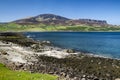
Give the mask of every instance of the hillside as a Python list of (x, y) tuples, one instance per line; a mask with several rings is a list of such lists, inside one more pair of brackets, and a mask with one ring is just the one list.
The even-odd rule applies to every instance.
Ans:
[(34, 31), (120, 31), (120, 26), (112, 25), (108, 24), (107, 21), (103, 20), (99, 20), (87, 19), (71, 19), (57, 15), (51, 14), (40, 14), (40, 15), (32, 17), (16, 20), (8, 23), (0, 23), (0, 31), (6, 32), (6, 31), (8, 32), (13, 31), (11, 32), (16, 32), (21, 31), (19, 32)]
[(83, 24), (95, 26), (96, 25), (100, 26), (104, 26), (108, 25), (107, 22), (108, 21), (103, 20), (99, 20), (85, 19), (71, 19), (57, 15), (51, 14), (42, 14), (40, 15), (28, 18), (20, 19), (12, 22), (14, 22), (20, 24), (40, 24), (41, 23), (47, 25), (79, 25)]

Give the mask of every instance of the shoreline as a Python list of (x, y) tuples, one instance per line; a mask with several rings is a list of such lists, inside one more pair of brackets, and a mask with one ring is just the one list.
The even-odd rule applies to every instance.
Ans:
[[(0, 43), (1, 49), (10, 48), (11, 46), (11, 49), (16, 50), (20, 51), (18, 52), (22, 51), (20, 52), (24, 51), (23, 52), (25, 51), (32, 54), (33, 53), (33, 54), (44, 55), (49, 57), (52, 56), (50, 57), (60, 58), (64, 58), (71, 55), (77, 55), (75, 56), (80, 55), (82, 55), (80, 54), (91, 57), (95, 57), (98, 58), (96, 57), (100, 58), (111, 59), (120, 60), (118, 59), (112, 58), (98, 55), (92, 53), (88, 53), (79, 51), (77, 51), (70, 49), (65, 49), (54, 46), (45, 46), (49, 49), (40, 49), (42, 52), (37, 51), (39, 52), (34, 52), (35, 51), (30, 48), (32, 47), (24, 47), (17, 44), (11, 43), (6, 43), (8, 44), (2, 43), (0, 40)], [(74, 53), (69, 52), (71, 53), (67, 52), (67, 50), (70, 50)], [(29, 50), (30, 51), (27, 50), (28, 48)], [(63, 55), (60, 55), (61, 53)], [(56, 55), (53, 54), (55, 53)], [(58, 53), (59, 55), (57, 56)]]
[[(0, 62), (1, 62), (7, 66), (9, 68), (13, 70), (25, 70), (32, 72), (30, 73), (35, 73), (37, 72), (42, 73), (46, 73), (56, 75), (58, 75), (60, 79), (58, 80), (61, 80), (61, 78), (72, 80), (77, 80), (82, 78), (82, 79), (86, 78), (87, 80), (90, 78), (94, 78), (89, 80), (101, 79), (105, 79), (110, 80), (111, 76), (112, 76), (112, 78), (111, 80), (115, 80), (116, 78), (120, 78), (117, 76), (120, 76), (120, 73), (116, 73), (120, 71), (120, 60), (103, 57), (89, 53), (77, 52), (71, 49), (64, 49), (57, 47), (56, 47), (49, 41), (42, 41), (40, 42), (32, 40), (26, 37), (20, 36), (22, 37), (21, 40), (17, 40), (17, 38), (14, 43), (14, 40), (4, 39), (0, 41), (0, 44), (3, 45), (12, 45), (10, 46), (6, 46), (0, 47)], [(110, 70), (111, 71), (113, 70), (114, 72), (109, 73)], [(103, 73), (101, 75), (97, 74), (99, 73)], [(19, 36), (18, 34), (17, 37)], [(16, 37), (15, 35), (14, 37)], [(109, 77), (108, 75), (109, 74)]]
[[(106, 57), (108, 56), (98, 55), (93, 53), (85, 52), (84, 51), (73, 50), (73, 51), (76, 51), (74, 52), (77, 56), (78, 54), (83, 54), (84, 55), (92, 57), (109, 58), (109, 59), (116, 59), (116, 60), (120, 60), (120, 59), (117, 59), (117, 58)], [(9, 35), (9, 34), (12, 34), (12, 35), (19, 36), (25, 38), (25, 39), (28, 39), (28, 42), (30, 40), (30, 41), (33, 41), (33, 43), (32, 44), (36, 43), (36, 42), (39, 43), (39, 41), (36, 41), (22, 34), (24, 34), (24, 32), (0, 32), (0, 34), (8, 34)], [(53, 45), (51, 46), (48, 46), (52, 48), (56, 49), (57, 52), (57, 48), (58, 50), (64, 51), (64, 50), (67, 50), (67, 48), (61, 48)], [(45, 44), (46, 44), (46, 42), (48, 42), (48, 44), (53, 44), (50, 41), (45, 41)], [(1, 35), (0, 35), (1, 38), (4, 37), (4, 38), (7, 38), (7, 37), (4, 37), (4, 35), (1, 37)], [(57, 32), (56, 30), (55, 32)], [(40, 42), (42, 42), (41, 40)], [(48, 31), (49, 32), (49, 31)], [(51, 31), (50, 32), (51, 32)], [(54, 32), (54, 31), (53, 31)], [(64, 31), (63, 31), (64, 32)], [(73, 31), (74, 32), (74, 31)], [(26, 33), (27, 33), (27, 32)], [(98, 33), (99, 33), (99, 32)], [(9, 37), (9, 36), (8, 36)], [(43, 41), (44, 42), (44, 41)], [(16, 44), (15, 45), (16, 45)], [(72, 49), (71, 49), (72, 50)], [(76, 53), (75, 52), (76, 52)]]
[(102, 33), (106, 32), (107, 33), (111, 32), (114, 33), (118, 32), (119, 34), (120, 31), (1, 31), (0, 33), (7, 33), (5, 32), (9, 33), (8, 32), (12, 33), (10, 32), (14, 33), (18, 33), (31, 32), (82, 32), (82, 33), (86, 32), (90, 33), (88, 32), (92, 33), (93, 32)]

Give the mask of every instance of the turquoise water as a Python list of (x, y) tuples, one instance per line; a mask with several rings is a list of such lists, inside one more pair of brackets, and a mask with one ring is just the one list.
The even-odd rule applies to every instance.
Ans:
[(26, 32), (25, 35), (36, 40), (48, 40), (50, 41), (56, 46), (64, 48), (69, 48), (84, 52), (86, 52), (102, 56), (113, 58), (119, 58), (120, 60), (120, 32)]

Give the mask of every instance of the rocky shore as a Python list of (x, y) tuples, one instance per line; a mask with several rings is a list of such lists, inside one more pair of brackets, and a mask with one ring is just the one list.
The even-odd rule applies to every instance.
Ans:
[(64, 49), (56, 47), (54, 47), (50, 41), (42, 41), (40, 42), (29, 39), (19, 33), (0, 33), (0, 63), (2, 63), (6, 65), (9, 68), (13, 70), (22, 70), (29, 71), (32, 73), (38, 72), (42, 73), (46, 73), (50, 74), (57, 75), (59, 76), (58, 80), (120, 80), (120, 60), (112, 59), (108, 58), (104, 58), (97, 56), (86, 54), (81, 52), (77, 52), (71, 49)]

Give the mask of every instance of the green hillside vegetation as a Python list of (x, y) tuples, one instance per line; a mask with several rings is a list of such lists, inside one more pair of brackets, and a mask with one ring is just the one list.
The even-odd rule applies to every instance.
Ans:
[(19, 32), (18, 31), (24, 32), (27, 31), (120, 31), (120, 27), (116, 26), (118, 27), (115, 26), (101, 27), (90, 26), (86, 25), (82, 25), (68, 26), (53, 25), (51, 25), (47, 26), (49, 25), (40, 24), (36, 24), (32, 25), (34, 24), (28, 25), (21, 25), (13, 23), (10, 23), (6, 24), (0, 24), (0, 31), (10, 31), (8, 32), (13, 31)]
[(57, 76), (54, 76), (46, 74), (34, 73), (27, 72), (23, 71), (14, 71), (10, 70), (7, 68), (2, 64), (0, 64), (0, 80), (56, 80), (57, 78)]

